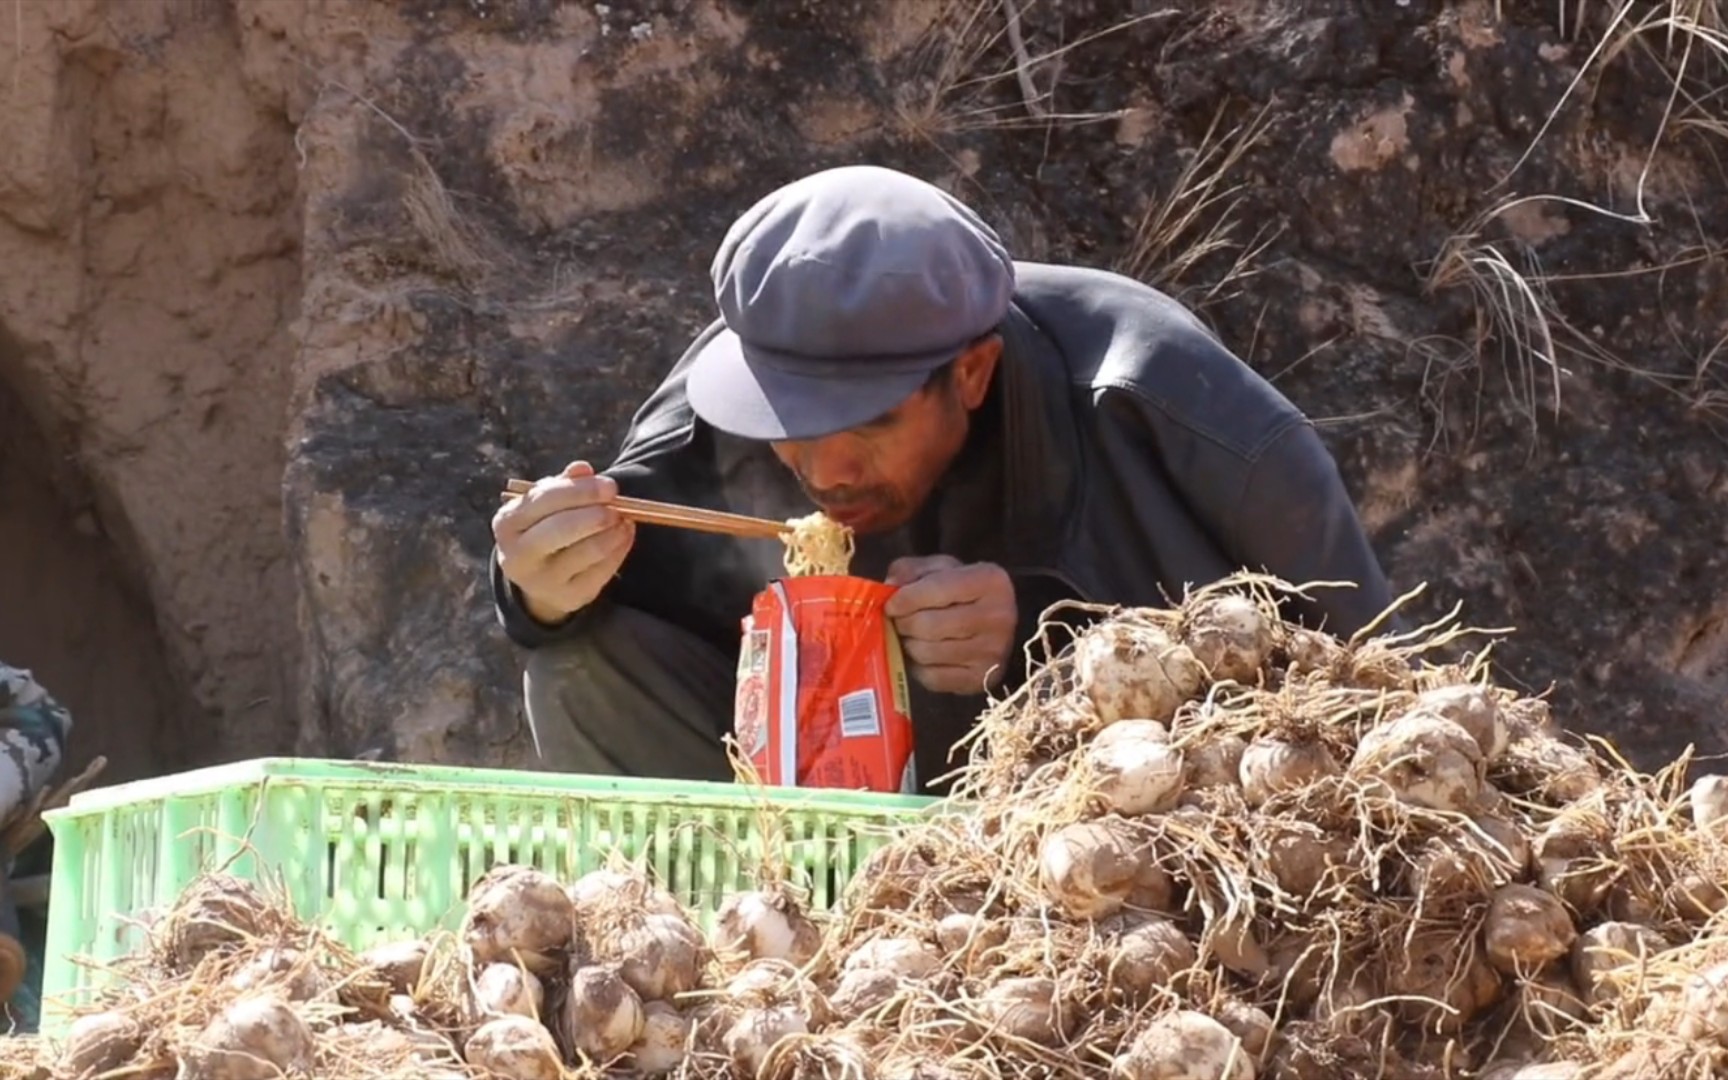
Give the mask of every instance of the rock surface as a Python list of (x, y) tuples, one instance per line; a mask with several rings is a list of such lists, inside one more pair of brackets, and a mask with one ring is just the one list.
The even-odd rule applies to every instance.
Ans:
[[(89, 721), (78, 734), (83, 755), (149, 713), (184, 748), (140, 771), (277, 751), (520, 765), (529, 751), (520, 715), (520, 661), (494, 627), (483, 577), (497, 483), (611, 455), (639, 399), (711, 316), (707, 260), (731, 217), (771, 187), (818, 167), (868, 159), (927, 175), (970, 200), (1026, 259), (1076, 260), (1140, 275), (1197, 305), (1220, 334), (1321, 422), (1400, 590), (1427, 583), (1410, 610), (1433, 617), (1461, 603), (1467, 622), (1516, 630), (1497, 652), (1502, 678), (1552, 687), (1562, 721), (1654, 765), (1695, 744), (1728, 750), (1728, 468), (1723, 467), (1724, 386), (1713, 364), (1728, 336), (1728, 70), (1696, 47), (1689, 55), (1652, 32), (1597, 56), (1606, 14), (1585, 4), (1584, 26), (1556, 25), (1553, 4), (1389, 4), (1377, 0), (1020, 1), (1020, 59), (998, 5), (941, 0), (43, 0), (0, 20), (0, 377), (16, 400), (20, 436), (43, 450), (19, 484), (61, 497), (30, 517), (82, 523), (82, 547), (0, 501), (0, 563), (39, 544), (26, 611), (0, 612), (0, 649), (41, 671)], [(94, 686), (115, 649), (134, 692), (104, 697)], [(77, 605), (88, 631), (25, 634)], [(1690, 93), (1662, 120), (1679, 74)]]

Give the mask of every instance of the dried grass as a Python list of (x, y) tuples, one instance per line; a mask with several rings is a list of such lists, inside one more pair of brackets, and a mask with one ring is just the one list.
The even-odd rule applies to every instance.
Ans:
[(523, 293), (517, 307), (542, 307), (560, 300), (535, 284), (533, 276), (515, 250), (478, 216), (460, 208), (426, 151), (426, 142), (373, 99), (335, 79), (318, 76), (325, 87), (341, 91), (401, 138), (411, 164), (404, 181), (402, 206), (411, 228), (425, 246), (426, 267), (472, 298), (514, 291)]
[(1630, 0), (1580, 0), (1572, 10), (1569, 32), (1565, 0), (1561, 2), (1558, 25), (1576, 41), (1587, 37), (1586, 24), (1600, 23), (1591, 51), (1531, 142), (1501, 182), (1502, 186), (1522, 167), (1579, 87), (1587, 85), (1594, 95), (1606, 67), (1632, 53), (1654, 61), (1668, 76), (1670, 87), (1662, 120), (1653, 136), (1634, 194), (1635, 214), (1619, 215), (1595, 206), (1591, 209), (1641, 225), (1653, 222), (1645, 203), (1646, 183), (1660, 148), (1677, 124), (1721, 133), (1720, 103), (1714, 100), (1728, 84), (1728, 19), (1717, 0), (1671, 0), (1653, 4)]
[[(1260, 145), (1270, 126), (1272, 106), (1264, 106), (1246, 122), (1220, 133), (1227, 106), (1220, 105), (1199, 144), (1188, 155), (1169, 193), (1151, 193), (1128, 248), (1113, 269), (1154, 285), (1200, 310), (1236, 295), (1237, 288), (1255, 273), (1259, 257), (1281, 232), (1281, 228), (1262, 224), (1247, 243), (1237, 241), (1244, 184), (1233, 179), (1245, 157)], [(1192, 275), (1212, 256), (1234, 250), (1232, 263), (1215, 281), (1196, 283)]]
[[(1526, 269), (1522, 272), (1495, 243), (1482, 238), (1479, 227), (1468, 227), (1451, 237), (1424, 282), (1425, 292), (1436, 293), (1460, 287), (1468, 291), (1475, 317), (1468, 352), (1477, 380), (1478, 423), (1486, 388), (1481, 358), (1497, 351), (1506, 389), (1514, 407), (1536, 431), (1542, 387), (1549, 387), (1552, 412), (1559, 414), (1563, 370), (1556, 352), (1554, 327), (1565, 322), (1545, 288), (1534, 251), (1526, 247), (1519, 253)], [(1434, 401), (1445, 395), (1445, 386), (1430, 390), (1425, 377), (1424, 394)], [(1455, 369), (1436, 371), (1429, 370), (1445, 382), (1461, 373)]]
[(1494, 187), (1508, 187), (1575, 96), (1594, 96), (1608, 67), (1643, 59), (1664, 73), (1668, 87), (1662, 115), (1649, 139), (1632, 193), (1630, 213), (1580, 199), (1547, 194), (1505, 197), (1475, 216), (1443, 244), (1423, 282), (1429, 294), (1462, 288), (1468, 294), (1475, 321), (1467, 341), (1421, 343), (1416, 349), (1424, 360), (1423, 396), (1442, 418), (1435, 439), (1441, 438), (1452, 385), (1459, 379), (1474, 379), (1472, 431), (1480, 425), (1491, 392), (1484, 357), (1497, 356), (1507, 398), (1529, 426), (1533, 451), (1543, 404), (1559, 415), (1566, 358), (1625, 373), (1680, 399), (1696, 414), (1717, 416), (1728, 399), (1710, 369), (1720, 345), (1702, 350), (1691, 378), (1651, 370), (1631, 362), (1567, 319), (1551, 296), (1551, 286), (1565, 281), (1666, 274), (1680, 267), (1721, 257), (1721, 244), (1702, 237), (1699, 250), (1655, 267), (1594, 273), (1550, 274), (1527, 244), (1489, 239), (1489, 227), (1509, 210), (1526, 203), (1545, 202), (1644, 229), (1657, 224), (1648, 200), (1649, 183), (1663, 149), (1681, 134), (1728, 138), (1728, 18), (1715, 0), (1674, 0), (1653, 4), (1625, 0), (1560, 2), (1556, 26), (1574, 41), (1594, 38), (1590, 52), (1521, 155)]
[(1448, 239), (1424, 277), (1424, 291), (1431, 296), (1462, 288), (1467, 294), (1474, 321), (1467, 340), (1433, 339), (1412, 345), (1424, 364), (1422, 396), (1442, 419), (1434, 436), (1436, 443), (1445, 438), (1445, 417), (1453, 390), (1462, 381), (1472, 382), (1473, 415), (1465, 428), (1478, 430), (1493, 399), (1490, 370), (1497, 369), (1512, 411), (1527, 422), (1533, 452), (1544, 408), (1557, 418), (1562, 404), (1564, 379), (1572, 374), (1568, 361), (1577, 361), (1600, 370), (1621, 372), (1682, 401), (1692, 412), (1711, 413), (1721, 410), (1724, 393), (1712, 365), (1728, 338), (1701, 354), (1690, 374), (1665, 373), (1631, 362), (1568, 317), (1553, 296), (1552, 286), (1575, 282), (1666, 274), (1725, 257), (1723, 250), (1708, 244), (1659, 266), (1624, 271), (1552, 273), (1544, 269), (1533, 247), (1511, 239), (1488, 239), (1491, 223), (1518, 204), (1548, 202), (1595, 210), (1577, 201), (1554, 196), (1532, 196), (1505, 200), (1483, 212)]
[[(973, 131), (1077, 126), (1119, 119), (1124, 111), (1066, 112), (1055, 107), (1054, 100), (1062, 62), (1069, 52), (1142, 23), (1177, 15), (1177, 9), (1154, 11), (1117, 21), (1073, 41), (1034, 55), (1025, 43), (1023, 28), (1026, 16), (1038, 9), (1038, 0), (948, 0), (916, 48), (913, 77), (906, 82), (908, 93), (896, 104), (896, 113), (903, 132), (929, 142)], [(1009, 82), (1015, 87), (1019, 100), (1010, 102), (992, 101)], [(1006, 48), (1006, 62), (980, 75), (991, 55)], [(1051, 69), (1048, 88), (1038, 89), (1038, 71)]]
[(9, 1080), (50, 1080), (50, 1070), (44, 1062), (44, 1042), (36, 1036), (17, 1036), (0, 1034), (0, 1077), (5, 1077)]

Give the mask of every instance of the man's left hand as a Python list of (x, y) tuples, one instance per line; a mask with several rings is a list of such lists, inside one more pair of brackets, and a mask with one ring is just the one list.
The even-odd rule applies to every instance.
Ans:
[(1018, 613), (1013, 581), (1002, 567), (989, 563), (963, 564), (948, 555), (897, 559), (889, 568), (884, 580), (899, 589), (887, 603), (884, 612), (892, 620), (908, 658), (912, 676), (929, 691), (965, 695), (985, 693), (988, 683), (1000, 677), (1013, 649)]

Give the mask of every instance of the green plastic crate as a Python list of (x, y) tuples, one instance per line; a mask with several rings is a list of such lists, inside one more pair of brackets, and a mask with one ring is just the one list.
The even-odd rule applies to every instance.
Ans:
[(144, 939), (137, 917), (170, 904), (199, 873), (214, 868), (284, 886), (296, 912), (356, 948), (459, 924), (468, 887), (494, 864), (528, 863), (568, 881), (600, 865), (615, 851), (640, 862), (707, 922), (726, 895), (748, 887), (765, 851), (784, 861), (817, 908), (832, 906), (855, 868), (902, 824), (925, 813), (937, 800), (916, 797), (435, 766), (391, 765), (300, 759), (262, 759), (89, 791), (46, 818), (54, 838), (42, 1028), (46, 1034), (63, 1030), (66, 1009), (101, 984), (101, 974), (79, 960), (110, 961), (134, 950)]

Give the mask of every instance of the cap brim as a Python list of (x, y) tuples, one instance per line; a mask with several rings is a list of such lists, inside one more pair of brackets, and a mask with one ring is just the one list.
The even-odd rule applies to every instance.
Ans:
[(930, 373), (955, 356), (953, 351), (922, 357), (897, 357), (889, 361), (856, 360), (828, 365), (828, 370), (792, 370), (791, 363), (744, 344), (733, 332), (723, 330), (708, 342), (690, 365), (686, 385), (687, 399), (697, 416), (717, 429), (744, 439), (771, 441), (818, 439), (863, 425), (891, 411), (924, 385)]

